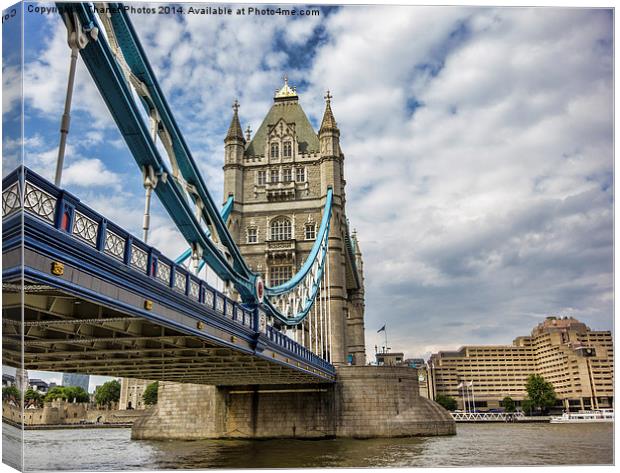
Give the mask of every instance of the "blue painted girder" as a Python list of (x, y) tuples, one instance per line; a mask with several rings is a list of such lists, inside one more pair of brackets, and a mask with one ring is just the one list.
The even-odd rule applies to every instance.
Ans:
[[(125, 78), (104, 37), (101, 33), (96, 41), (90, 41), (80, 53), (111, 114), (139, 167), (151, 166), (159, 173), (168, 172), (166, 165), (150, 136), (149, 131), (141, 116)], [(232, 268), (224, 256), (202, 229), (185, 197), (184, 192), (174, 179), (170, 178), (165, 181), (160, 181), (155, 188), (155, 192), (185, 239), (189, 242), (197, 242), (204, 249), (203, 257), (220, 278), (226, 281), (233, 281), (244, 302), (252, 303), (256, 301), (255, 286), (256, 275), (244, 267), (240, 271)], [(97, 19), (86, 3), (58, 3), (60, 12), (76, 11), (82, 24), (97, 23)]]

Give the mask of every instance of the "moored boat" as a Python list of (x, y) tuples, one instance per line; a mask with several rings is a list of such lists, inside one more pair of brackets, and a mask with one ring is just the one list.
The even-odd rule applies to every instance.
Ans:
[(614, 422), (614, 414), (613, 409), (601, 409), (599, 410), (581, 411), (574, 413), (566, 412), (559, 416), (552, 416), (549, 423), (579, 423), (610, 422)]

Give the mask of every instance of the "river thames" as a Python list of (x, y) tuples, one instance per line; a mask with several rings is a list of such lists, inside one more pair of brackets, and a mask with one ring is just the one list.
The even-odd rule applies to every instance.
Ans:
[[(271, 440), (267, 441), (215, 440), (189, 441), (135, 441), (130, 439), (130, 429), (86, 429), (25, 431), (26, 470), (132, 470), (228, 468), (369, 467), (410, 467), (540, 465), (585, 465), (592, 464), (609, 465), (613, 463), (613, 424), (501, 424), (457, 424), (457, 436), (414, 438), (362, 440), (343, 439), (325, 440)], [(3, 424), (3, 459), (14, 465), (19, 447), (19, 429)]]

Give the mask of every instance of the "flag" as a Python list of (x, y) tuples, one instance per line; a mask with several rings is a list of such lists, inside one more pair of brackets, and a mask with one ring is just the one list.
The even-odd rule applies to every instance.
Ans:
[(468, 384), (469, 387), (473, 387), (473, 381), (470, 381)]
[(457, 389), (461, 389), (463, 387), (463, 383), (461, 381), (457, 387)]
[(379, 333), (381, 333), (379, 332), (385, 331), (386, 326), (385, 324), (376, 332)]

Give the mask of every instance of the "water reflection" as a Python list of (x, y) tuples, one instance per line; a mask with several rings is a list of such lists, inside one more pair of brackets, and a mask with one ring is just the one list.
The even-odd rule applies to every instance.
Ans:
[[(557, 424), (459, 424), (457, 436), (445, 437), (359, 440), (345, 439), (323, 440), (280, 440), (258, 441), (227, 440), (177, 441), (131, 441), (129, 429), (26, 431), (25, 436), (25, 467), (29, 470), (101, 470), (243, 468), (356, 467), (408, 467), (498, 465), (609, 464), (613, 462), (613, 424), (587, 424), (583, 425)], [(15, 449), (19, 448), (19, 430), (3, 424), (3, 457), (17, 461)]]

